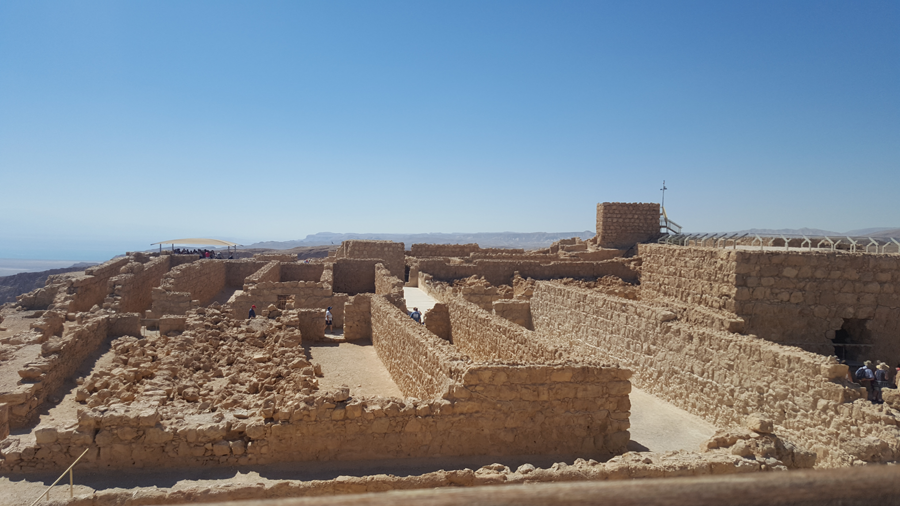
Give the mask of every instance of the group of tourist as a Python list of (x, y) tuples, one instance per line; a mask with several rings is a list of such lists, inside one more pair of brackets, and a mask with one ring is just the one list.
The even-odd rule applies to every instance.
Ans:
[[(201, 259), (205, 258), (210, 259), (224, 259), (225, 257), (219, 252), (214, 251), (210, 250), (200, 249), (187, 249), (177, 248), (173, 250), (175, 254), (192, 255), (197, 255)], [(228, 255), (228, 259), (233, 259), (233, 253), (229, 252)]]
[(867, 392), (867, 399), (874, 404), (883, 404), (883, 399), (882, 390), (886, 388), (893, 389), (900, 387), (900, 363), (896, 368), (892, 378), (890, 367), (885, 363), (880, 361), (874, 366), (872, 361), (867, 360), (862, 367), (858, 368), (854, 374), (853, 379), (864, 387)]

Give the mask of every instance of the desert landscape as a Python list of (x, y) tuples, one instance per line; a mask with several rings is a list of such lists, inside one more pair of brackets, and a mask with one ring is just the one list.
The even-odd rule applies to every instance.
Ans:
[[(826, 244), (818, 248), (775, 238), (712, 240), (673, 233), (658, 204), (601, 203), (597, 207), (595, 237), (561, 240), (542, 250), (483, 248), (475, 244), (405, 244), (388, 241), (349, 240), (316, 256), (291, 251), (247, 253), (240, 259), (213, 259), (167, 251), (130, 253), (83, 271), (51, 275), (44, 286), (2, 306), (0, 372), (0, 487), (11, 504), (28, 504), (43, 496), (47, 504), (92, 505), (170, 504), (332, 496), (442, 488), (609, 482), (691, 477), (704, 480), (739, 475), (765, 481), (771, 473), (784, 473), (772, 490), (798, 478), (833, 482), (836, 470), (865, 466), (897, 483), (900, 454), (900, 397), (895, 389), (882, 389), (884, 403), (872, 403), (852, 374), (866, 359), (900, 363), (900, 255), (896, 250), (852, 251)], [(75, 461), (73, 485), (48, 486)], [(500, 503), (520, 497), (515, 486), (508, 495), (488, 495)], [(371, 500), (402, 501), (402, 494)]]

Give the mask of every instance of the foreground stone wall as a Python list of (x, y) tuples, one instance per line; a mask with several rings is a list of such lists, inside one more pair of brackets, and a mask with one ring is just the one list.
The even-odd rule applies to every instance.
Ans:
[(343, 241), (340, 248), (335, 253), (335, 258), (340, 259), (379, 259), (391, 273), (401, 279), (405, 278), (405, 248), (404, 243), (397, 243), (390, 241), (351, 240), (347, 241)]
[(605, 248), (629, 248), (638, 243), (657, 240), (660, 236), (660, 205), (653, 203), (606, 203), (597, 204), (596, 236), (595, 241), (598, 246)]
[(531, 305), (536, 334), (582, 355), (614, 359), (626, 367), (641, 372), (633, 378), (635, 385), (709, 421), (719, 427), (738, 426), (748, 415), (759, 413), (774, 420), (779, 434), (806, 449), (817, 453), (820, 466), (848, 465), (856, 460), (884, 461), (900, 459), (900, 432), (897, 418), (861, 399), (865, 395), (857, 385), (841, 382), (848, 369), (834, 359), (783, 346), (753, 337), (707, 329), (679, 322), (675, 313), (660, 307), (580, 288), (542, 281), (537, 283)]

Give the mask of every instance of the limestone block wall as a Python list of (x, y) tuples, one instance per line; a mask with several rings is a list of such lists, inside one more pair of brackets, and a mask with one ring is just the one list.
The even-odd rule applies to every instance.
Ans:
[(564, 261), (549, 262), (509, 260), (491, 260), (481, 259), (468, 263), (455, 263), (445, 259), (420, 259), (418, 263), (418, 272), (432, 275), (434, 279), (441, 281), (451, 281), (472, 276), (483, 276), (492, 286), (511, 285), (514, 274), (518, 272), (524, 278), (530, 277), (534, 279), (555, 279), (567, 277), (578, 278), (593, 278), (613, 275), (629, 282), (637, 281), (638, 272), (633, 261), (626, 259), (616, 259), (598, 262)]
[(353, 295), (360, 293), (375, 293), (375, 265), (384, 262), (377, 258), (339, 258), (332, 264), (333, 280), (333, 291), (336, 293), (345, 293)]
[(371, 298), (371, 313), (372, 339), (376, 352), (397, 385), (405, 395), (422, 399), (439, 398), (450, 389), (454, 377), (458, 377), (466, 364), (466, 358), (447, 341), (440, 339), (432, 334), (423, 326), (415, 322), (382, 297), (376, 296)]
[(564, 349), (557, 348), (553, 343), (540, 339), (534, 332), (480, 308), (474, 304), (458, 299), (451, 299), (445, 302), (449, 308), (451, 328), (451, 341), (461, 351), (476, 361), (490, 361), (495, 360), (519, 363), (546, 363), (565, 359), (568, 355)]
[(209, 259), (203, 259), (173, 268), (165, 277), (160, 287), (169, 292), (189, 292), (193, 299), (199, 301), (200, 305), (205, 305), (217, 295), (225, 287), (226, 275), (226, 261)]
[(164, 255), (153, 259), (146, 263), (134, 262), (128, 263), (120, 269), (120, 274), (111, 278), (109, 282), (109, 291), (110, 295), (105, 302), (114, 310), (120, 312), (131, 312), (142, 313), (152, 306), (152, 289), (159, 286), (164, 275), (169, 271), (174, 255)]
[(85, 274), (80, 276), (60, 275), (48, 277), (45, 287), (39, 289), (17, 297), (18, 303), (26, 309), (50, 309), (54, 308), (71, 312), (89, 311), (94, 305), (102, 305), (109, 292), (108, 285), (109, 279), (118, 274), (120, 269), (131, 261), (127, 256), (110, 260), (100, 265), (86, 269)]
[(736, 291), (736, 251), (723, 249), (668, 246), (653, 244), (640, 244), (638, 250), (642, 263), (640, 280), (642, 298), (647, 299), (662, 297), (672, 298), (693, 305), (734, 312), (736, 308), (734, 298)]
[[(754, 337), (707, 329), (679, 322), (673, 312), (643, 302), (625, 299), (578, 287), (538, 281), (531, 303), (536, 335), (569, 349), (575, 354), (617, 360), (622, 366), (641, 372), (632, 379), (635, 385), (703, 418), (720, 427), (737, 426), (750, 414), (759, 413), (775, 421), (778, 434), (806, 449), (817, 453), (819, 465), (848, 465), (855, 459), (882, 461), (900, 458), (900, 431), (895, 418), (886, 416), (874, 406), (859, 398), (865, 395), (855, 385), (841, 383), (847, 369), (831, 358), (780, 345)], [(880, 450), (871, 452), (861, 449), (873, 446)]]
[(480, 250), (479, 244), (471, 243), (469, 244), (412, 244), (410, 248), (410, 256), (419, 258), (432, 257), (463, 257)]
[(375, 265), (375, 294), (382, 295), (394, 305), (404, 311), (406, 310), (404, 295), (404, 282), (392, 274), (383, 264), (380, 263)]
[(344, 319), (343, 324), (343, 335), (345, 340), (353, 341), (351, 340), (371, 339), (372, 335), (370, 296), (369, 294), (358, 294), (360, 295), (350, 296), (344, 304), (343, 315)]
[(802, 347), (807, 350), (826, 355), (835, 354), (833, 343), (836, 331), (850, 329), (852, 343), (866, 345), (853, 350), (857, 359), (877, 359), (893, 363), (900, 362), (900, 342), (896, 338), (896, 329), (900, 327), (900, 255), (888, 254), (740, 250), (656, 245), (648, 244), (638, 248), (643, 261), (641, 280), (642, 298), (665, 297), (705, 307), (730, 311), (744, 321), (743, 330), (768, 340)]
[(394, 276), (403, 279), (405, 278), (405, 248), (404, 243), (397, 243), (390, 241), (348, 240), (350, 241), (343, 241), (340, 248), (335, 252), (335, 259), (381, 259), (382, 262)]
[(308, 263), (292, 262), (290, 263), (282, 263), (281, 268), (281, 277), (280, 281), (284, 282), (293, 281), (311, 281), (320, 282), (325, 265), (322, 263)]
[(239, 260), (230, 260), (226, 261), (226, 276), (225, 285), (229, 287), (242, 287), (245, 283), (246, 279), (267, 265), (270, 262), (245, 259)]
[(530, 305), (530, 301), (524, 300), (517, 300), (507, 299), (505, 300), (497, 300), (492, 303), (492, 309), (494, 314), (521, 326), (527, 329), (533, 330), (533, 326)]
[(660, 237), (660, 205), (655, 203), (606, 203), (597, 204), (597, 212), (596, 227), (597, 235), (595, 239), (597, 245), (604, 248), (629, 248), (638, 243), (656, 240)]
[(266, 282), (277, 283), (281, 281), (281, 261), (277, 260), (270, 261), (263, 267), (246, 278), (243, 284), (253, 284)]
[(450, 319), (449, 309), (447, 305), (439, 302), (434, 305), (434, 307), (425, 314), (424, 323), (427, 330), (439, 338), (450, 342), (452, 337), (451, 333), (452, 329)]
[[(236, 296), (231, 304), (233, 318), (242, 319), (248, 317), (250, 306), (257, 305), (257, 315), (264, 308), (271, 304), (277, 305), (281, 297), (285, 300), (293, 298), (294, 309), (325, 309), (332, 306), (334, 328), (343, 328), (343, 307), (348, 298), (346, 294), (334, 294), (328, 285), (319, 282), (307, 281), (273, 282), (266, 281), (246, 286), (244, 291)], [(325, 321), (323, 312), (321, 321)]]
[(41, 355), (37, 360), (27, 363), (19, 373), (21, 380), (14, 391), (0, 393), (0, 402), (8, 405), (10, 409), (8, 422), (10, 427), (15, 428), (24, 427), (37, 418), (41, 405), (48, 397), (57, 393), (87, 357), (93, 353), (108, 336), (140, 335), (140, 320), (138, 314), (128, 313), (109, 315), (92, 316), (88, 313), (79, 313), (78, 323), (61, 336), (52, 336), (41, 345)]

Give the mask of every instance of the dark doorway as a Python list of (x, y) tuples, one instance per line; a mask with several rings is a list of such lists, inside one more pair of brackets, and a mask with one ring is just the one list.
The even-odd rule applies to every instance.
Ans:
[(870, 333), (867, 327), (868, 320), (864, 319), (848, 318), (844, 318), (841, 329), (836, 330), (833, 341), (835, 356), (851, 365), (856, 364), (860, 364), (869, 354), (873, 345)]

